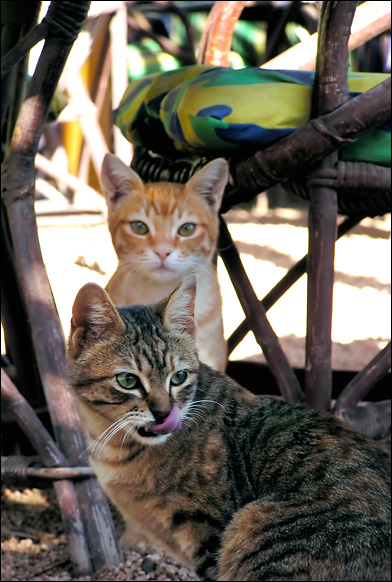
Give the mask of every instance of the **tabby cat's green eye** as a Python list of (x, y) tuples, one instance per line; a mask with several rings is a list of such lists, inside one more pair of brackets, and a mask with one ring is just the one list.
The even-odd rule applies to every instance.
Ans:
[(148, 227), (144, 222), (140, 221), (133, 221), (130, 223), (132, 229), (134, 233), (140, 235), (144, 235), (148, 233), (149, 231)]
[(178, 234), (182, 236), (190, 236), (194, 231), (196, 227), (197, 226), (193, 223), (184, 223), (178, 230)]
[(122, 372), (116, 375), (116, 377), (117, 381), (122, 388), (127, 389), (132, 389), (136, 387), (141, 383), (140, 382), (138, 377), (131, 373)]
[(176, 386), (180, 385), (186, 380), (187, 376), (187, 372), (185, 371), (179, 371), (172, 375), (171, 379), (170, 381), (172, 385), (176, 385)]

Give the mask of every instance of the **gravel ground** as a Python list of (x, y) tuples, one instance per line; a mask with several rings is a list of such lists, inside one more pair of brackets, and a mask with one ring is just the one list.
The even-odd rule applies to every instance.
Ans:
[[(194, 573), (157, 549), (153, 548), (146, 549), (141, 547), (137, 550), (128, 550), (123, 552), (123, 560), (119, 567), (107, 566), (91, 576), (74, 576), (72, 563), (69, 558), (66, 537), (64, 533), (60, 513), (53, 490), (27, 489), (23, 491), (6, 487), (2, 493), (2, 531), (1, 576), (2, 581), (98, 581), (102, 580), (165, 581), (194, 581), (199, 580)], [(122, 529), (121, 520), (115, 512), (113, 514), (116, 531), (120, 537)]]
[[(92, 576), (74, 577), (59, 511), (53, 490), (29, 490), (21, 491), (5, 487), (2, 493), (2, 580), (18, 581), (27, 580), (198, 580), (195, 574), (155, 549), (125, 552), (120, 568), (106, 567)], [(336, 278), (334, 299), (333, 344), (332, 362), (335, 370), (360, 370), (390, 338), (390, 216), (380, 219), (366, 220), (336, 245)], [(65, 334), (68, 334), (72, 303), (79, 288), (87, 281), (94, 281), (104, 286), (116, 267), (116, 260), (105, 223), (90, 218), (90, 224), (73, 219), (38, 218), (41, 247)], [(261, 298), (283, 275), (292, 264), (306, 253), (307, 243), (306, 211), (290, 209), (267, 210), (262, 206), (249, 211), (241, 210), (229, 214), (229, 226), (255, 290)], [(306, 307), (306, 281), (304, 277), (267, 313), (291, 365), (304, 367)], [(219, 263), (219, 276), (222, 289), (225, 332), (228, 337), (242, 319), (242, 311), (223, 266)], [(232, 355), (232, 359), (264, 360), (259, 348), (249, 333)], [(121, 521), (114, 512), (116, 530), (120, 535), (122, 527)], [(390, 436), (379, 444), (390, 453)]]

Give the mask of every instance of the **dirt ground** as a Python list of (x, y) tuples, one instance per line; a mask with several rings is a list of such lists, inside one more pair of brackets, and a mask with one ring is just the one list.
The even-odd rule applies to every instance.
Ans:
[[(5, 487), (2, 494), (2, 580), (198, 580), (195, 575), (156, 550), (126, 552), (120, 568), (108, 567), (92, 576), (78, 577), (74, 575), (68, 552), (59, 510), (52, 490), (16, 490), (12, 487)], [(336, 245), (332, 364), (335, 370), (360, 370), (390, 338), (390, 216), (364, 221)], [(94, 217), (77, 219), (45, 217), (41, 216), (38, 221), (43, 256), (64, 330), (68, 334), (72, 303), (79, 288), (87, 281), (94, 281), (104, 286), (116, 267), (116, 260), (105, 222)], [(288, 208), (267, 209), (264, 202), (250, 211), (242, 210), (231, 211), (226, 217), (233, 237), (236, 242), (249, 277), (259, 297), (263, 296), (307, 250), (307, 210)], [(302, 277), (268, 313), (269, 319), (291, 364), (303, 368), (305, 359), (306, 309), (306, 278)], [(228, 337), (243, 319), (242, 310), (223, 266), (219, 261), (218, 271), (222, 289), (225, 333)], [(253, 336), (249, 334), (231, 355), (231, 359), (265, 360)], [(120, 533), (122, 527), (121, 520), (115, 515), (116, 530)], [(382, 445), (390, 452), (390, 438)]]

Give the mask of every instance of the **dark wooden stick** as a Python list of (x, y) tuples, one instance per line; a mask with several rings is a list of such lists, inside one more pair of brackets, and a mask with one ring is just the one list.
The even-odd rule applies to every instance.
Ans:
[[(314, 189), (310, 195), (308, 226), (309, 247), (307, 265), (308, 282), (307, 287), (307, 321), (306, 344), (305, 381), (306, 390), (305, 394), (306, 402), (309, 407), (323, 409), (329, 409), (331, 404), (332, 388), (331, 343), (332, 308), (334, 275), (334, 257), (336, 234), (337, 200), (336, 190), (324, 187)], [(338, 157), (333, 154), (321, 162), (321, 168), (328, 168)]]
[[(27, 97), (22, 106), (12, 140), (7, 170), (3, 182), (3, 199), (6, 205), (15, 258), (15, 266), (31, 326), (37, 362), (56, 438), (61, 448), (71, 463), (79, 463), (86, 460), (86, 437), (67, 380), (64, 338), (41, 254), (34, 211), (34, 159), (55, 88), (71, 47), (85, 19), (90, 3), (85, 1), (75, 3), (58, 1), (50, 5), (47, 17), (50, 30), (30, 85)], [(89, 549), (94, 568), (98, 570), (106, 564), (117, 564), (121, 561), (110, 512), (106, 498), (95, 479), (81, 481), (75, 484), (87, 533)]]
[[(55, 465), (67, 465), (68, 461), (57, 446), (48, 432), (37, 417), (27, 401), (19, 392), (2, 368), (1, 373), (1, 394), (3, 403), (10, 409), (17, 423), (29, 439), (40, 456), (44, 464), (48, 467)], [(76, 570), (80, 576), (92, 572), (92, 567), (78, 500), (73, 483), (69, 481), (64, 480), (53, 483), (55, 488), (68, 540), (70, 554)]]
[(222, 217), (221, 218), (219, 247), (221, 256), (243, 309), (256, 339), (263, 351), (283, 397), (288, 401), (297, 402), (303, 400), (303, 393), (296, 377), (280, 345), (279, 341), (266, 316), (265, 310), (262, 304), (258, 299), (249, 280), (227, 226)]
[[(335, 247), (337, 224), (337, 189), (325, 186), (310, 188), (310, 198), (308, 228), (309, 233), (307, 306), (306, 360), (305, 369), (305, 401), (310, 408), (329, 409), (331, 405), (332, 390), (331, 337)], [(336, 3), (328, 0), (323, 3), (320, 17), (315, 81), (313, 97), (313, 117), (331, 112), (348, 100), (348, 40), (356, 6), (353, 2), (343, 1)], [(338, 155), (336, 150), (321, 161), (318, 173), (322, 174), (337, 165)]]
[[(4, 330), (6, 353), (11, 359), (18, 372), (18, 384), (23, 395), (36, 406), (43, 405), (44, 397), (36, 364), (30, 329), (30, 323), (22, 300), (20, 288), (15, 272), (13, 251), (9, 232), (7, 215), (2, 202), (1, 207), (1, 246), (2, 250), (1, 271), (1, 294), (2, 322)], [(2, 80), (1, 87), (1, 122), (2, 132), (5, 148), (5, 154), (2, 158), (6, 157), (17, 118), (26, 93), (27, 86), (28, 54), (25, 55)], [(1, 39), (2, 55), (7, 55), (19, 40), (27, 34), (37, 23), (41, 2), (33, 1), (21, 3), (5, 2), (1, 3)], [(23, 13), (20, 12), (23, 5)]]
[(40, 479), (48, 480), (48, 483), (54, 480), (90, 478), (95, 476), (94, 470), (90, 466), (74, 467), (44, 467), (37, 465), (37, 456), (32, 457), (13, 455), (9, 456), (1, 456), (1, 471), (2, 479), (6, 481), (9, 479), (16, 480), (26, 477), (26, 478), (33, 477)]
[(35, 26), (19, 41), (17, 45), (4, 56), (1, 61), (1, 79), (12, 69), (12, 67), (16, 64), (24, 57), (26, 56), (30, 49), (43, 39), (44, 39), (47, 33), (47, 26), (45, 20)]
[(3, 402), (7, 407), (26, 436), (36, 450), (40, 455), (42, 460), (47, 467), (56, 466), (66, 466), (70, 463), (58, 447), (47, 430), (43, 425), (28, 402), (20, 393), (6, 373), (3, 368), (1, 370), (1, 397)]
[(364, 398), (377, 381), (378, 381), (387, 373), (391, 366), (391, 342), (389, 342), (355, 377), (349, 382), (336, 400), (333, 411), (337, 414), (357, 405), (362, 398)]
[(51, 480), (74, 479), (84, 478), (89, 477), (94, 477), (96, 472), (90, 467), (72, 467), (66, 468), (60, 467), (50, 468), (30, 467), (26, 469), (26, 476), (41, 478)]
[[(292, 287), (306, 271), (307, 254), (294, 265), (287, 272), (282, 278), (265, 296), (261, 301), (266, 312), (279, 300), (288, 289)], [(231, 354), (232, 352), (251, 329), (246, 318), (234, 331), (228, 339), (228, 353)], [(338, 230), (337, 239), (341, 238), (348, 231), (360, 222), (361, 219), (347, 218), (339, 225)]]

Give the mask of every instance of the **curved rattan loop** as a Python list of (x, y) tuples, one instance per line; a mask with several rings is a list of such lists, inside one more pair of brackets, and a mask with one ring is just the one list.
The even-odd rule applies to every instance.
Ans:
[(373, 217), (383, 215), (391, 211), (391, 183), (390, 168), (368, 163), (352, 162), (339, 162), (335, 168), (319, 169), (308, 175), (297, 175), (293, 178), (282, 183), (288, 192), (305, 200), (309, 200), (310, 188), (319, 187), (327, 187), (336, 189), (338, 194), (338, 213), (353, 217)]
[(82, 2), (75, 0), (62, 0), (55, 2), (51, 2), (48, 12), (44, 19), (48, 25), (48, 35), (60, 38), (67, 43), (72, 43), (76, 38), (82, 29), (91, 3)]
[(133, 169), (137, 172), (145, 182), (171, 181), (178, 183), (185, 183), (197, 171), (212, 159), (219, 156), (213, 156), (187, 157), (175, 159), (165, 158), (152, 153), (148, 150), (142, 147), (135, 147), (131, 165)]

